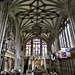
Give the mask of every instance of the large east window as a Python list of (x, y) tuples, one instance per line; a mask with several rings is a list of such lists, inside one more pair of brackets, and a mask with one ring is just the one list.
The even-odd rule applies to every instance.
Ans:
[[(37, 38), (32, 40), (31, 40), (27, 42), (26, 47), (26, 56), (31, 56), (32, 53), (32, 56), (47, 56), (47, 44), (44, 40), (38, 39)], [(32, 49), (31, 51), (31, 47), (32, 45)], [(32, 43), (31, 44), (31, 42), (32, 42)], [(41, 49), (41, 47), (42, 47), (42, 48)], [(41, 55), (41, 53), (42, 53), (42, 54)]]

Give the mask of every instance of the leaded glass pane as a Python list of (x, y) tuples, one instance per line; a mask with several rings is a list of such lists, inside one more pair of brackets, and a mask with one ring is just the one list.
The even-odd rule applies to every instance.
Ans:
[(73, 47), (72, 39), (69, 26), (71, 25), (67, 24), (67, 26), (69, 37), (71, 47)]
[(38, 38), (34, 39), (33, 40), (33, 56), (39, 56), (40, 54), (40, 39), (36, 39)]
[(30, 56), (31, 54), (31, 40), (27, 42), (29, 43), (26, 44), (26, 56)]
[(47, 46), (46, 42), (42, 41), (42, 54), (43, 56), (47, 56)]
[[(33, 40), (33, 56), (40, 56), (40, 39), (36, 39), (38, 38), (34, 39)], [(31, 39), (28, 43), (27, 41), (26, 48), (26, 56), (31, 56)], [(47, 46), (46, 42), (42, 41), (42, 54), (43, 56), (47, 56)]]

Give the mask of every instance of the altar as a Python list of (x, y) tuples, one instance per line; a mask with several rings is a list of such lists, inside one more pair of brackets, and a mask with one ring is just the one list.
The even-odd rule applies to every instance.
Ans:
[[(44, 65), (44, 69), (46, 67), (45, 63), (45, 59), (44, 58), (36, 57), (33, 59), (29, 59), (29, 64), (33, 65), (32, 66), (32, 70), (35, 70), (37, 68), (38, 69), (42, 69), (42, 65)], [(38, 58), (39, 58), (39, 59), (38, 60)]]

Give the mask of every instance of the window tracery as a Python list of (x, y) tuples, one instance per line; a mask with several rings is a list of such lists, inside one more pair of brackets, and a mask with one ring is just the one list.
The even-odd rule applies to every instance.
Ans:
[[(46, 42), (42, 40), (42, 44), (41, 42), (40, 39), (36, 39), (38, 38), (32, 40), (33, 42), (33, 44), (31, 44), (31, 40), (27, 42), (26, 47), (26, 56), (31, 56), (31, 51), (32, 53), (31, 49), (31, 45), (33, 45), (33, 54), (32, 52), (33, 56), (41, 56), (41, 52), (39, 51), (42, 51), (42, 55), (43, 56), (47, 56), (47, 43)], [(41, 45), (42, 45), (42, 50), (41, 49)], [(41, 43), (41, 44), (40, 44), (40, 43)]]

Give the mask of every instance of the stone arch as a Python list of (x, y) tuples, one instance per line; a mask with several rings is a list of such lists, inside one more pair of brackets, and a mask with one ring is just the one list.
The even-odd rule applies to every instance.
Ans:
[(60, 17), (58, 17), (56, 24), (56, 30), (58, 30), (60, 25), (60, 23), (63, 17), (66, 17), (68, 14), (64, 12), (62, 12), (60, 13)]
[(48, 43), (50, 42), (46, 39), (40, 36), (33, 36), (25, 40), (25, 44), (31, 39), (38, 38), (43, 40), (47, 43)]

